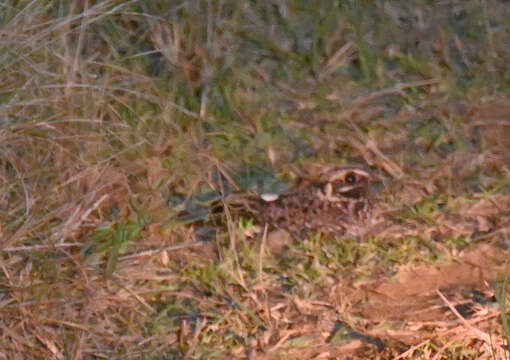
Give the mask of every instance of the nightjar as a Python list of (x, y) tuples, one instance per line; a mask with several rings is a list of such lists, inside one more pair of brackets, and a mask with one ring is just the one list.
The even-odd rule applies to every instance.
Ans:
[(364, 225), (370, 215), (372, 200), (370, 189), (371, 175), (367, 170), (357, 166), (337, 167), (323, 167), (318, 173), (304, 178), (299, 181), (286, 192), (278, 196), (270, 194), (265, 194), (261, 197), (265, 199), (255, 217), (262, 224), (266, 223), (275, 228), (283, 229), (292, 234), (302, 234), (308, 230), (334, 235), (341, 235), (346, 233), (356, 235), (363, 233)]

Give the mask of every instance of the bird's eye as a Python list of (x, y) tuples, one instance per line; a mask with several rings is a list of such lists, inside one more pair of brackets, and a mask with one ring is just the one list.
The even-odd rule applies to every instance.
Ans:
[(350, 173), (346, 175), (345, 180), (347, 184), (354, 184), (356, 182), (356, 178), (355, 174), (351, 173)]

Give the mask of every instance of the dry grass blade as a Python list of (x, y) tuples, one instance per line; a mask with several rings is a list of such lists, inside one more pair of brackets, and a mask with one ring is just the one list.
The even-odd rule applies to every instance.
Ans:
[[(492, 285), (509, 276), (510, 140), (508, 84), (510, 9), (504, 1), (411, 2), (182, 0), (178, 2), (126, 0), (25, 2), (5, 0), (0, 4), (0, 309), (0, 359), (217, 359), (315, 359), (320, 358), (381, 359), (509, 358), (503, 339), (509, 336), (503, 294), (497, 293), (501, 312), (493, 308)], [(350, 166), (352, 162), (374, 173), (372, 222), (360, 225), (349, 211), (338, 217), (317, 206), (310, 209), (299, 201), (291, 206), (299, 228), (331, 218), (330, 223), (351, 222), (361, 232), (287, 231), (280, 220), (258, 218), (261, 193), (273, 198), (303, 183), (312, 199), (322, 190), (319, 166)], [(326, 184), (326, 198), (338, 200)], [(347, 201), (354, 214), (360, 202)], [(251, 231), (268, 221), (261, 234)]]
[(491, 345), (491, 340), (490, 335), (478, 329), (473, 326), (462, 316), (451, 302), (442, 294), (440, 290), (436, 290), (436, 292), (441, 299), (449, 308), (462, 323), (473, 335), (482, 340), (486, 343)]
[(238, 237), (234, 222), (227, 204), (222, 200), (223, 207), (227, 220), (227, 225), (229, 237), (230, 247), (231, 251), (235, 261), (234, 265), (237, 273), (239, 284), (247, 291), (248, 291), (239, 259), (238, 253), (236, 249), (236, 244)]

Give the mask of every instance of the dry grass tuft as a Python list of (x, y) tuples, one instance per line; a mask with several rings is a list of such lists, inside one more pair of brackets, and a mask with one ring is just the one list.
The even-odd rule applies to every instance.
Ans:
[[(509, 175), (508, 20), (510, 8), (504, 1), (428, 2), (286, 1), (185, 0), (178, 3), (112, 0), (24, 2), (6, 0), (0, 6), (0, 296), (0, 359), (344, 359), (503, 359), (509, 357), (508, 297), (510, 208)], [(377, 199), (372, 222), (362, 238), (328, 237), (316, 233), (299, 240), (270, 230), (241, 215), (248, 195), (311, 170), (316, 163), (361, 163), (375, 172)]]

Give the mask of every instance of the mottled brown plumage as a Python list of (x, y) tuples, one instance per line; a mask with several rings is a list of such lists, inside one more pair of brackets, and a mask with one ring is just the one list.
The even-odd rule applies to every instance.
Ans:
[(266, 223), (275, 228), (280, 228), (294, 234), (301, 234), (308, 230), (335, 235), (339, 235), (347, 233), (355, 235), (363, 232), (364, 224), (370, 215), (371, 204), (370, 185), (370, 173), (362, 168), (350, 166), (352, 167), (324, 167), (316, 174), (304, 178), (275, 200), (263, 203), (256, 217), (260, 223)]

